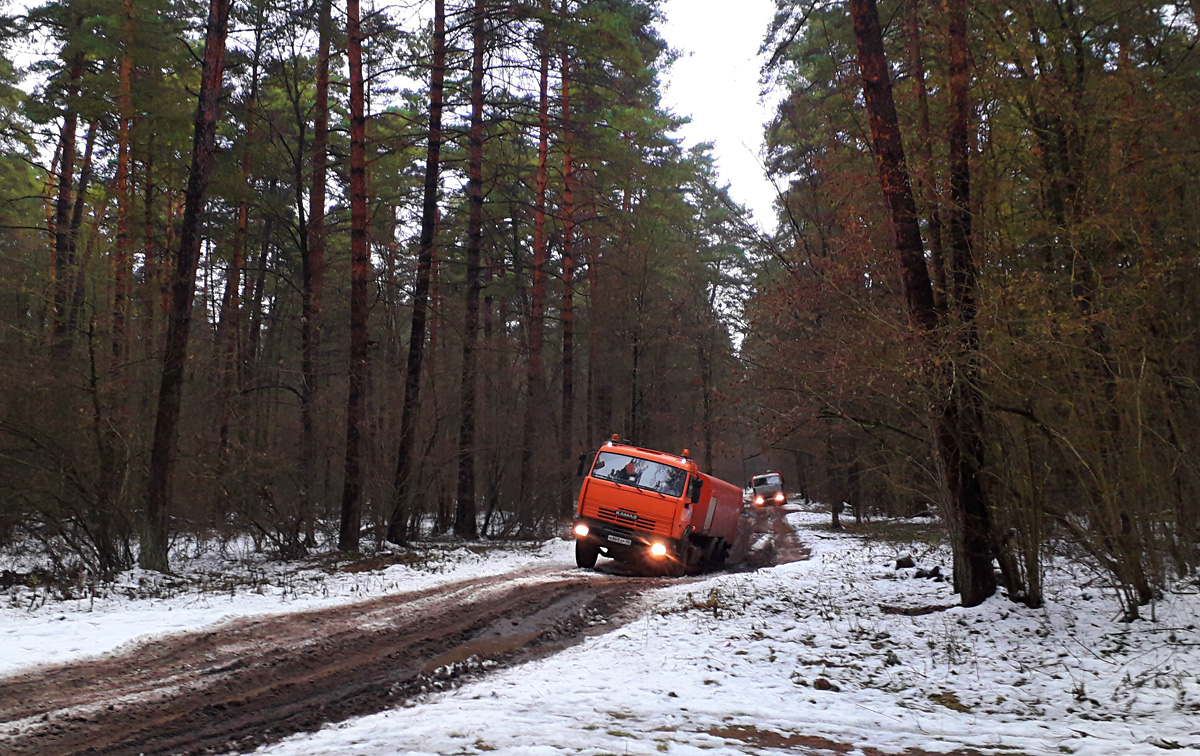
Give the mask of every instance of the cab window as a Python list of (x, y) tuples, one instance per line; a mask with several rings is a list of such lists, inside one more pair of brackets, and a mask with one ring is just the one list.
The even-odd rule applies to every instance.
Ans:
[(680, 497), (683, 493), (687, 475), (686, 470), (657, 462), (614, 452), (602, 451), (598, 455), (591, 474), (592, 477), (633, 486), (652, 491), (671, 497)]

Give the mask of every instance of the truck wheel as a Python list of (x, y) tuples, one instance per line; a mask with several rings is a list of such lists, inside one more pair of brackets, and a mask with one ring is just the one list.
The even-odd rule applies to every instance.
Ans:
[(595, 567), (599, 554), (599, 545), (589, 540), (581, 539), (577, 539), (575, 547), (575, 554), (577, 566), (584, 569), (591, 569)]
[(705, 570), (711, 570), (719, 568), (721, 555), (724, 541), (720, 538), (711, 538), (705, 546), (703, 554), (703, 566)]
[(659, 569), (662, 575), (666, 577), (673, 578), (683, 577), (687, 572), (687, 565), (682, 561), (671, 559), (663, 561)]

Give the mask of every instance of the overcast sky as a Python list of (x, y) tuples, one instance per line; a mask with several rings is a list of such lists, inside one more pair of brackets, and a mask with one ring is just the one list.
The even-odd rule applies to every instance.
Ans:
[(721, 177), (730, 184), (731, 197), (752, 210), (759, 225), (765, 229), (773, 228), (775, 188), (765, 177), (760, 156), (764, 123), (770, 119), (772, 106), (760, 103), (758, 77), (762, 61), (757, 52), (774, 12), (774, 0), (668, 0), (662, 5), (666, 20), (662, 30), (668, 44), (685, 54), (666, 76), (665, 104), (678, 115), (692, 117), (692, 122), (681, 131), (687, 145), (711, 140)]

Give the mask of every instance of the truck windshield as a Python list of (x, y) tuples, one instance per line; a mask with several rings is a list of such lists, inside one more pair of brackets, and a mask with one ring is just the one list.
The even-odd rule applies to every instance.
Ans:
[(754, 487), (777, 485), (781, 485), (781, 476), (777, 474), (767, 474), (754, 479), (753, 484)]
[(657, 492), (669, 497), (678, 497), (682, 495), (687, 475), (686, 470), (652, 461), (614, 452), (600, 451), (592, 471), (592, 477), (621, 483)]

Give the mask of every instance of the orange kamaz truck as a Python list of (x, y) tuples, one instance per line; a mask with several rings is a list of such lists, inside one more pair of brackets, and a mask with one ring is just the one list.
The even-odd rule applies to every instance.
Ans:
[(576, 539), (576, 562), (580, 568), (593, 569), (600, 555), (675, 575), (698, 572), (722, 566), (736, 535), (743, 503), (741, 488), (701, 472), (685, 450), (680, 456), (621, 443), (616, 435), (595, 453), (588, 467), (586, 454), (581, 460), (581, 472), (587, 471), (579, 495), (574, 532)]

